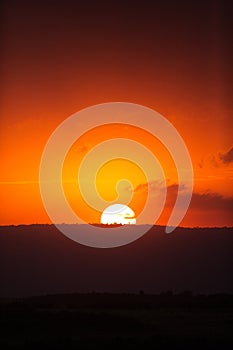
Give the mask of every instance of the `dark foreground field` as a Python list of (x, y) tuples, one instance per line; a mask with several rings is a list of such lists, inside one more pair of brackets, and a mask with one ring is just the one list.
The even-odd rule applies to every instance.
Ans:
[(186, 349), (225, 350), (233, 348), (233, 281), (232, 277), (233, 259), (232, 251), (233, 243), (233, 228), (195, 228), (191, 229), (177, 228), (173, 234), (165, 235), (163, 227), (154, 227), (145, 235), (131, 244), (114, 249), (98, 249), (82, 246), (64, 236), (52, 225), (14, 226), (0, 227), (0, 315), (1, 349), (76, 349), (97, 348), (101, 346), (105, 349), (137, 348), (150, 349)]
[(232, 349), (233, 343), (233, 297), (229, 295), (193, 296), (188, 293), (177, 295), (168, 292), (160, 295), (128, 294), (97, 294), (99, 293), (45, 296), (23, 299), (1, 300), (1, 319), (0, 323), (1, 335), (0, 349), (81, 349), (102, 347), (108, 349), (116, 349), (125, 348), (132, 349), (142, 347), (146, 349), (199, 349)]

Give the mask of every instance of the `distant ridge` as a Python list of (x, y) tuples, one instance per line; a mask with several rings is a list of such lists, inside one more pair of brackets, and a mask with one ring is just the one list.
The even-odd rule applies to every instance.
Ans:
[[(22, 224), (2, 225), (0, 225), (0, 228), (15, 227), (20, 227), (24, 226), (28, 227), (35, 226), (40, 226), (42, 227), (47, 226), (66, 225), (75, 225), (73, 226), (80, 225), (78, 226), (87, 225), (91, 225), (99, 227), (113, 227), (126, 226), (128, 225), (116, 224), (112, 224), (92, 223), (85, 224), (73, 223), (74, 224), (62, 223), (57, 224), (49, 223), (34, 223), (28, 224), (22, 223)], [(187, 226), (180, 226), (175, 229), (180, 229), (191, 230), (196, 229), (194, 230), (202, 229), (206, 230), (207, 229), (233, 229), (233, 226), (210, 226), (212, 227), (206, 226), (197, 226), (191, 227)], [(155, 228), (166, 228), (166, 225), (162, 225), (140, 224), (136, 224), (132, 226), (151, 226)]]
[(133, 243), (118, 248), (104, 249), (91, 248), (74, 242), (62, 234), (54, 225), (40, 224), (33, 225), (5, 226), (0, 226), (0, 278), (1, 282), (0, 297), (21, 297), (25, 296), (76, 292), (85, 293), (93, 291), (113, 293), (136, 293), (140, 290), (150, 294), (158, 294), (164, 291), (170, 291), (177, 293), (187, 290), (195, 294), (233, 293), (232, 269), (233, 265), (232, 249), (233, 245), (233, 228), (178, 228), (171, 234), (164, 234), (164, 226), (154, 226), (142, 237)]

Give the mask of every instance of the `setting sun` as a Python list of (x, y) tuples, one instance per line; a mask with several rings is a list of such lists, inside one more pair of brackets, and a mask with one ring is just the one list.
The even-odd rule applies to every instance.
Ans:
[(115, 204), (108, 206), (103, 212), (101, 216), (101, 223), (110, 225), (113, 224), (119, 224), (123, 225), (132, 224), (136, 224), (136, 220), (134, 211), (129, 207), (125, 205), (121, 204)]

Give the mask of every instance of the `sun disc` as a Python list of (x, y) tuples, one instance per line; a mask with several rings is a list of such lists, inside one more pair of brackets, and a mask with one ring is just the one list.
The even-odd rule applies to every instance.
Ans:
[(113, 224), (127, 225), (128, 224), (136, 224), (136, 219), (134, 211), (129, 207), (127, 205), (121, 204), (114, 204), (109, 206), (103, 211), (103, 212), (101, 216), (101, 223), (110, 225)]

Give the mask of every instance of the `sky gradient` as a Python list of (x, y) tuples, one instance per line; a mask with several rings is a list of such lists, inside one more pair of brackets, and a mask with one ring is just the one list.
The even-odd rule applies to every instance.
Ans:
[[(0, 225), (40, 223), (50, 223), (42, 203), (39, 190), (39, 162), (46, 142), (53, 130), (70, 115), (86, 107), (105, 102), (122, 101), (145, 105), (157, 111), (168, 119), (183, 137), (191, 155), (194, 171), (194, 193), (190, 209), (180, 225), (187, 226), (232, 226), (233, 170), (232, 134), (233, 118), (231, 77), (232, 73), (231, 28), (232, 10), (230, 1), (207, 1), (197, 2), (175, 1), (148, 1), (86, 2), (82, 4), (77, 1), (2, 1), (1, 50), (1, 124), (0, 133), (1, 153), (0, 192), (2, 207), (0, 217)], [(168, 174), (168, 196), (165, 209), (158, 223), (165, 225), (177, 191), (177, 179)], [(147, 185), (139, 173), (134, 185), (135, 203), (132, 207), (136, 214), (143, 202)], [(77, 146), (79, 150), (76, 160), (91, 148), (93, 141), (103, 138), (105, 133), (99, 129), (98, 135), (86, 135)], [(71, 196), (70, 200), (83, 214), (89, 222), (97, 222), (99, 217), (84, 210), (80, 200)], [(147, 136), (132, 130), (130, 134), (132, 138), (141, 138), (143, 143), (149, 142)], [(161, 150), (161, 157), (169, 174), (169, 157)], [(114, 168), (103, 169), (103, 177), (108, 178), (115, 173)], [(112, 196), (108, 188), (99, 188), (103, 196)], [(135, 172), (128, 163), (128, 175)], [(153, 151), (158, 152), (156, 140)], [(66, 188), (68, 199), (70, 190)], [(136, 198), (140, 192), (140, 200)]]

